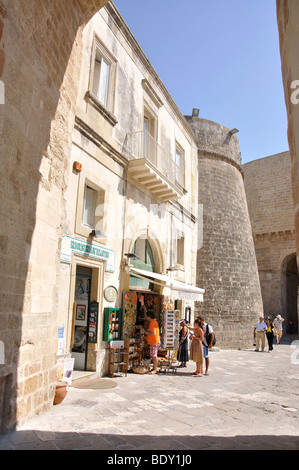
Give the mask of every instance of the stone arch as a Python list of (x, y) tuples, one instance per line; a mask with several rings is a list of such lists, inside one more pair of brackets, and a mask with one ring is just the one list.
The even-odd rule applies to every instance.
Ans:
[(296, 253), (295, 252), (285, 257), (281, 265), (281, 289), (280, 304), (281, 314), (285, 320), (285, 329), (290, 319), (293, 319), (295, 323), (296, 329), (298, 332), (298, 285), (299, 281), (297, 261)]
[[(81, 29), (88, 21), (109, 0), (53, 0), (45, 4), (39, 0), (34, 0), (29, 3), (21, 1), (0, 0), (0, 81), (4, 84), (5, 104), (1, 109), (0, 124), (1, 151), (2, 163), (0, 170), (1, 187), (5, 196), (0, 201), (0, 214), (5, 215), (1, 221), (0, 246), (2, 273), (5, 278), (4, 291), (0, 309), (1, 319), (0, 340), (4, 342), (6, 364), (1, 368), (0, 389), (10, 400), (0, 403), (0, 433), (5, 433), (13, 429), (17, 422), (21, 423), (37, 412), (41, 412), (52, 405), (56, 378), (56, 340), (56, 321), (55, 298), (56, 294), (55, 277), (51, 273), (51, 269), (38, 273), (38, 257), (43, 258), (42, 239), (38, 223), (38, 217), (41, 204), (51, 207), (56, 206), (56, 221), (50, 216), (46, 222), (54, 236), (50, 245), (51, 259), (46, 256), (42, 264), (50, 266), (59, 262), (60, 226), (63, 213), (64, 192), (66, 188), (64, 172), (69, 163), (71, 144), (71, 130), (74, 126), (77, 89), (79, 81), (81, 49)], [(50, 296), (43, 305), (38, 305), (32, 298), (30, 288), (32, 281), (40, 277), (49, 288)], [(35, 334), (32, 324), (42, 322), (43, 315), (49, 318), (48, 327), (39, 338), (38, 327)], [(39, 361), (28, 376), (29, 357), (37, 357)], [(46, 399), (41, 403), (39, 398), (42, 394)], [(18, 390), (24, 391), (20, 396)]]

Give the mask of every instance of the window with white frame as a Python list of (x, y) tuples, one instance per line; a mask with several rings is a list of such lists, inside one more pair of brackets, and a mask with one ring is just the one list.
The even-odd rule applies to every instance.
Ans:
[(95, 190), (89, 186), (85, 185), (84, 196), (83, 209), (82, 220), (82, 224), (92, 229), (96, 228), (95, 227), (95, 218), (96, 204), (97, 194), (96, 190)]
[(94, 44), (92, 59), (91, 73), (89, 87), (90, 92), (87, 93), (88, 99), (92, 101), (93, 105), (102, 113), (106, 110), (107, 115), (104, 116), (111, 119), (110, 113), (114, 119), (111, 122), (114, 126), (117, 121), (114, 122), (115, 118), (113, 115), (114, 101), (114, 93), (116, 78), (116, 59), (111, 55), (96, 37)]
[(95, 59), (93, 79), (92, 87), (92, 91), (101, 104), (105, 106), (105, 107), (109, 107), (109, 103), (108, 99), (109, 95), (109, 88), (111, 73), (111, 64), (103, 55), (98, 47), (96, 47)]
[(82, 225), (90, 229), (103, 230), (104, 228), (104, 211), (105, 191), (99, 187), (93, 186), (89, 183), (86, 183), (84, 189), (83, 205), (82, 216)]

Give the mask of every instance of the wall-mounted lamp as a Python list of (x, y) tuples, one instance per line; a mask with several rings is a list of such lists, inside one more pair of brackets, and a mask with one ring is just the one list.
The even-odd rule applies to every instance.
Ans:
[(132, 253), (126, 253), (123, 255), (130, 259), (139, 259), (139, 258), (136, 254)]
[(79, 162), (75, 161), (73, 164), (73, 170), (78, 173), (80, 173), (82, 170), (82, 164)]
[(239, 132), (240, 131), (236, 128), (233, 129), (228, 132), (231, 134), (235, 134)]
[(197, 108), (193, 108), (192, 113), (192, 117), (198, 117), (199, 115), (200, 110)]
[(165, 270), (168, 272), (169, 271), (178, 271), (179, 269), (179, 268), (175, 266), (171, 266)]
[(105, 238), (106, 237), (106, 233), (100, 230), (92, 230), (92, 231), (89, 235), (89, 237), (101, 238)]

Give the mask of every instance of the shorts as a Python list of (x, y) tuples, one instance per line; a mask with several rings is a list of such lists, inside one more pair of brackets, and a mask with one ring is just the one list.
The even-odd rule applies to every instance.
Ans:
[(204, 345), (203, 343), (203, 352), (204, 358), (208, 358), (209, 356), (209, 347)]
[(158, 344), (150, 345), (149, 344), (150, 348), (150, 356), (151, 358), (159, 356), (158, 355), (158, 351), (161, 343), (156, 343)]

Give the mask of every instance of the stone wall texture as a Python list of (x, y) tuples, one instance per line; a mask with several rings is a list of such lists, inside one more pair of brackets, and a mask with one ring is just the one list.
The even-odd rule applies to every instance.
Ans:
[(291, 187), (291, 160), (289, 151), (252, 161), (243, 165), (244, 179), (252, 229), (254, 235), (275, 232), (283, 232), (287, 230), (294, 231), (294, 208)]
[(80, 59), (80, 27), (107, 1), (99, 0), (31, 0), (27, 2), (20, 0), (1, 0), (0, 5), (0, 78), (5, 88), (5, 105), (1, 105), (0, 126), (1, 163), (0, 168), (0, 243), (1, 268), (0, 337), (5, 349), (5, 364), (0, 364), (0, 389), (2, 398), (0, 402), (0, 433), (12, 429), (17, 421), (21, 422), (34, 413), (48, 408), (52, 404), (56, 377), (56, 362), (57, 342), (55, 268), (57, 259), (61, 220), (63, 211), (64, 171), (69, 159), (74, 116)]
[(282, 65), (282, 73), (287, 113), (288, 121), (288, 137), (291, 156), (291, 163), (292, 187), (295, 215), (296, 248), (297, 256), (297, 263), (298, 265), (299, 247), (299, 105), (297, 99), (293, 99), (298, 97), (298, 88), (299, 72), (299, 59), (298, 55), (299, 41), (299, 2), (296, 0), (276, 0), (277, 8), (277, 18), (280, 41), (280, 49)]
[[(285, 152), (256, 160), (243, 165), (245, 187), (255, 247), (264, 307), (264, 314), (273, 318), (278, 313), (282, 315), (285, 320), (293, 318), (297, 325), (297, 314), (292, 298), (297, 296), (297, 290), (295, 273), (291, 273), (287, 265), (289, 260), (295, 257), (296, 249), (295, 242), (294, 209), (292, 194), (291, 175), (291, 161), (290, 152)], [(291, 278), (295, 280), (292, 288)]]

